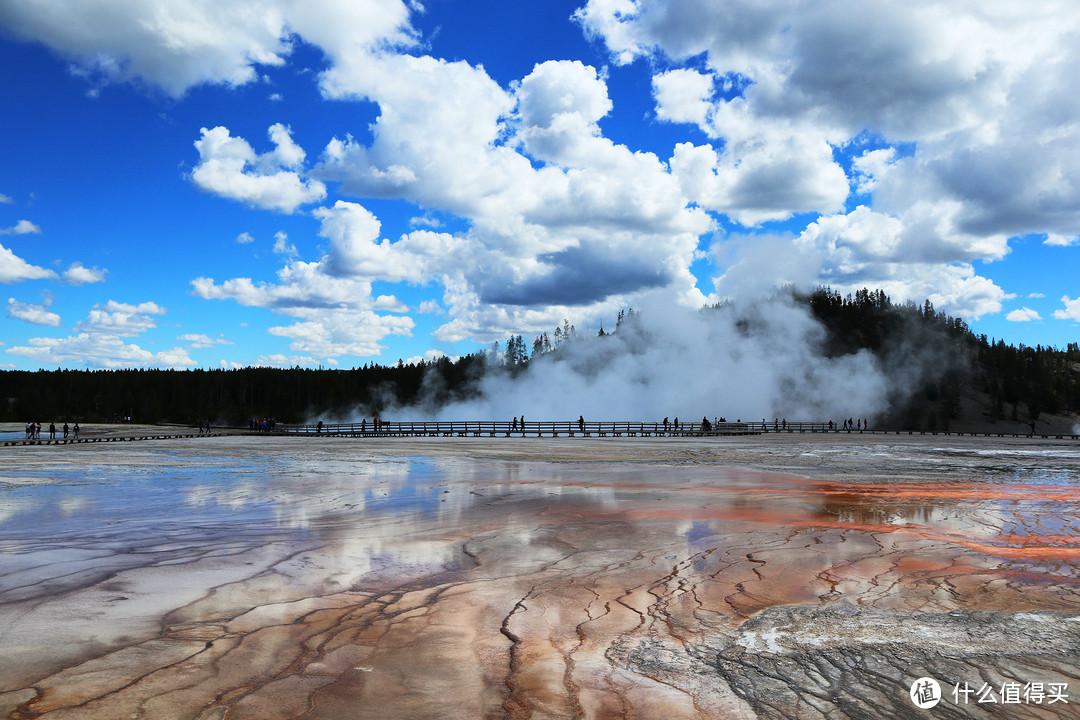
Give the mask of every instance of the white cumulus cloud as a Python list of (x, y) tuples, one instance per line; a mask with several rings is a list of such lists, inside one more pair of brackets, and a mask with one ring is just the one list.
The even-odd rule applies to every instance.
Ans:
[(235, 344), (221, 337), (212, 338), (205, 334), (197, 333), (186, 333), (177, 337), (178, 340), (190, 343), (193, 348), (208, 348), (217, 345), (230, 345)]
[(288, 236), (284, 231), (279, 231), (274, 235), (275, 241), (273, 248), (274, 253), (286, 256), (292, 258), (296, 257), (298, 253), (297, 249), (293, 243), (288, 242)]
[(16, 255), (9, 249), (0, 244), (0, 283), (8, 284), (33, 279), (56, 278), (56, 273), (47, 269), (32, 265)]
[(92, 283), (104, 282), (107, 270), (95, 267), (91, 268), (84, 267), (81, 263), (76, 262), (71, 264), (67, 270), (61, 276), (63, 281), (71, 285), (80, 285)]
[(282, 65), (291, 53), (296, 33), (339, 57), (357, 55), (390, 44), (412, 43), (407, 6), (399, 0), (309, 0), (301, 4), (287, 0), (223, 0), (219, 2), (191, 2), (184, 0), (54, 0), (44, 3), (31, 0), (16, 0), (0, 5), (0, 23), (20, 38), (41, 42), (70, 59), (94, 82), (133, 82), (151, 84), (178, 98), (191, 87), (205, 83), (238, 86), (258, 78), (257, 65)]
[(1009, 312), (1005, 315), (1006, 320), (1013, 322), (1027, 322), (1040, 320), (1042, 319), (1037, 311), (1031, 309), (1026, 307), (1023, 307)]
[(184, 368), (192, 367), (196, 364), (182, 347), (176, 347), (154, 352), (122, 339), (138, 335), (157, 326), (149, 315), (162, 315), (167, 311), (152, 301), (135, 305), (111, 301), (96, 305), (90, 310), (86, 319), (77, 323), (72, 334), (63, 338), (31, 337), (26, 344), (7, 348), (7, 353), (28, 358), (42, 365), (79, 365), (104, 368), (141, 367)]
[(0, 228), (0, 235), (13, 235), (40, 234), (42, 231), (39, 226), (30, 221), (24, 219), (18, 221), (14, 226), (7, 228)]
[(299, 170), (305, 157), (304, 153), (291, 139), (288, 129), (279, 123), (269, 129), (270, 138), (275, 142), (275, 150), (258, 156), (245, 139), (232, 136), (227, 128), (220, 126), (201, 130), (202, 137), (194, 143), (200, 155), (200, 161), (191, 174), (192, 181), (203, 190), (258, 207), (292, 214), (300, 205), (320, 201), (326, 194), (326, 187), (321, 181), (304, 178)]
[(133, 344), (126, 344), (116, 335), (87, 332), (82, 332), (65, 338), (30, 338), (27, 345), (10, 347), (6, 352), (28, 358), (44, 365), (72, 364), (106, 368), (140, 367), (185, 368), (192, 367), (196, 364), (182, 348), (174, 348), (154, 353)]
[[(1006, 0), (943, 2), (939, 0), (841, 0), (829, 3), (684, 0), (591, 0), (575, 15), (587, 33), (605, 43), (617, 63), (628, 64), (639, 58), (675, 66), (653, 77), (658, 119), (693, 124), (722, 145), (680, 145), (671, 167), (689, 197), (746, 225), (804, 210), (834, 215), (846, 197), (845, 178), (832, 153), (870, 135), (884, 144), (855, 157), (849, 182), (856, 193), (873, 193), (872, 211), (899, 222), (884, 242), (905, 253), (912, 267), (1004, 257), (1011, 236), (1042, 233), (1050, 245), (1071, 245), (1080, 233), (1080, 101), (1072, 90), (1080, 64), (1080, 5), (1052, 2), (1020, 7)], [(857, 244), (847, 240), (845, 257), (825, 257), (823, 277), (850, 275), (849, 256), (883, 251), (882, 241), (868, 238)], [(863, 265), (861, 281), (872, 286), (895, 276), (896, 265)], [(987, 283), (968, 277), (967, 285)]]
[(1080, 298), (1072, 299), (1067, 295), (1061, 298), (1064, 307), (1054, 311), (1053, 316), (1058, 319), (1068, 320), (1072, 320), (1076, 322), (1080, 322)]
[(55, 327), (60, 327), (61, 319), (59, 315), (49, 310), (46, 305), (38, 305), (28, 304), (17, 301), (13, 298), (9, 298), (8, 305), (8, 317), (19, 319), (32, 324)]

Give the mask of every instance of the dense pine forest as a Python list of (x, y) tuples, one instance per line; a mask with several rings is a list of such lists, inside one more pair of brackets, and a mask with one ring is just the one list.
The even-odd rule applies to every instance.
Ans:
[(888, 426), (906, 429), (962, 429), (957, 425), (971, 424), (974, 416), (990, 422), (1029, 424), (1048, 414), (1072, 414), (1080, 410), (1080, 349), (1075, 342), (1064, 348), (1015, 346), (971, 332), (964, 321), (936, 311), (929, 301), (921, 305), (892, 303), (884, 292), (864, 290), (845, 297), (824, 287), (798, 299), (809, 304), (815, 317), (828, 331), (824, 351), (831, 356), (867, 349), (874, 353), (889, 376), (909, 378), (907, 392), (897, 394), (887, 415), (878, 419)]
[[(484, 351), (454, 360), (447, 358), (417, 364), (369, 365), (352, 369), (265, 368), (257, 367), (229, 370), (52, 370), (0, 372), (0, 421), (23, 422), (31, 419), (52, 420), (159, 422), (194, 423), (205, 418), (220, 424), (246, 425), (251, 418), (274, 418), (281, 423), (302, 422), (316, 415), (346, 417), (360, 408), (373, 414), (385, 408), (411, 405), (420, 398), (436, 403), (469, 398), (485, 373), (522, 373), (537, 356), (564, 352), (572, 342), (604, 342), (605, 330), (595, 338), (584, 338), (569, 322), (528, 342), (519, 334)], [(921, 305), (893, 303), (883, 292), (864, 290), (845, 297), (826, 287), (807, 294), (784, 290), (795, 303), (805, 306), (825, 330), (819, 352), (833, 358), (864, 350), (872, 352), (887, 375), (895, 379), (889, 410), (874, 420), (880, 426), (913, 429), (960, 429), (977, 417), (984, 423), (1027, 424), (1046, 416), (1071, 414), (1080, 409), (1080, 350), (1074, 342), (1064, 348), (1014, 346), (972, 333), (964, 321), (936, 311), (928, 301)], [(636, 319), (633, 310), (620, 314), (614, 335)], [(705, 308), (701, 312), (715, 312), (723, 308)]]

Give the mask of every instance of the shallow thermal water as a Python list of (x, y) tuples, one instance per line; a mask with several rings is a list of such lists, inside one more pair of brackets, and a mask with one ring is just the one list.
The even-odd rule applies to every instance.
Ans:
[[(801, 440), (680, 443), (659, 441), (431, 443), (215, 438), (125, 446), (29, 447), (6, 453), (0, 472), (0, 718), (575, 718), (1071, 717), (1080, 705), (1080, 451), (1073, 445)], [(923, 676), (939, 680), (942, 700), (933, 710), (917, 710), (908, 694), (912, 683)], [(735, 461), (771, 469), (767, 472), (718, 463)]]

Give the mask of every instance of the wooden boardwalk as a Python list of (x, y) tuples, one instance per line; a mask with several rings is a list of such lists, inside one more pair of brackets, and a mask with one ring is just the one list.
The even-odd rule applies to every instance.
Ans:
[(205, 433), (173, 433), (159, 434), (111, 435), (75, 437), (71, 436), (67, 438), (60, 437), (50, 438), (45, 437), (32, 439), (26, 438), (7, 439), (2, 442), (3, 446), (73, 445), (78, 444), (141, 441), (217, 436), (223, 434), (217, 432), (209, 434)]
[(585, 422), (567, 421), (527, 422), (523, 425), (505, 421), (429, 421), (411, 422), (383, 421), (377, 427), (372, 423), (295, 425), (277, 424), (273, 433), (243, 427), (215, 427), (212, 433), (181, 432), (141, 433), (129, 435), (93, 435), (76, 438), (7, 439), (0, 441), (1, 446), (54, 446), (231, 436), (235, 435), (273, 437), (287, 436), (341, 438), (462, 438), (466, 437), (511, 438), (607, 437), (689, 438), (807, 433), (839, 435), (906, 435), (1080, 440), (1078, 434), (1028, 433), (871, 429), (846, 429), (819, 422), (790, 422), (786, 424), (725, 422), (703, 430), (701, 423), (680, 423), (678, 428), (658, 422), (622, 421)]
[(767, 422), (763, 423), (731, 422), (714, 423), (706, 430), (701, 423), (680, 423), (678, 427), (660, 422), (620, 421), (585, 422), (569, 421), (528, 421), (523, 424), (510, 421), (382, 421), (377, 426), (371, 422), (345, 424), (277, 425), (273, 434), (337, 437), (592, 437), (708, 437), (804, 433), (847, 435), (928, 435), (1013, 438), (1031, 437), (1046, 439), (1080, 439), (1080, 435), (1070, 434), (988, 433), (984, 432), (865, 429), (846, 429), (827, 422)]
[(383, 421), (376, 425), (371, 423), (308, 425), (278, 425), (275, 432), (296, 435), (320, 435), (354, 437), (606, 437), (668, 437), (718, 435), (752, 435), (761, 433), (760, 424), (756, 427), (750, 423), (719, 423), (708, 431), (701, 429), (701, 423), (680, 423), (677, 429), (672, 423), (666, 429), (663, 423), (626, 421), (580, 422), (574, 421), (549, 421), (517, 423), (510, 421), (429, 421), (411, 422)]

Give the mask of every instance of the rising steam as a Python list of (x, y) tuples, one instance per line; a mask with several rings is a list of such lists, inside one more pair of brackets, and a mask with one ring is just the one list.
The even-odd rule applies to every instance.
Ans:
[(749, 305), (730, 304), (717, 309), (651, 308), (633, 317), (614, 334), (603, 337), (581, 337), (562, 344), (557, 351), (534, 358), (522, 373), (488, 372), (480, 381), (476, 398), (437, 406), (428, 400), (411, 407), (386, 410), (386, 416), (448, 420), (506, 419), (523, 415), (529, 420), (569, 420), (581, 415), (590, 420), (658, 420), (666, 416), (691, 421), (722, 416), (731, 421), (785, 418), (794, 421), (821, 421), (851, 417), (872, 417), (886, 408), (888, 384), (874, 357), (868, 351), (829, 360), (821, 350), (825, 332), (805, 308), (782, 294), (770, 300)]

